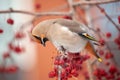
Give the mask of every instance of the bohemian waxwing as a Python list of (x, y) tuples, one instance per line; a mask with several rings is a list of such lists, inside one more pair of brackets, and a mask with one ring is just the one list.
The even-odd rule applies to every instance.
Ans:
[(53, 19), (45, 20), (41, 22), (33, 28), (32, 32), (32, 36), (33, 36), (35, 41), (39, 42), (43, 45), (45, 46), (46, 41), (48, 41), (48, 40), (59, 50), (65, 50), (67, 52), (74, 53), (78, 53), (85, 49), (86, 50), (90, 52), (92, 54), (97, 57), (98, 61), (100, 61), (101, 63), (102, 60), (96, 53), (91, 43), (89, 42), (92, 41), (98, 42), (95, 38), (91, 37), (88, 33), (85, 32), (84, 27), (85, 26), (83, 26), (79, 23), (72, 20), (64, 19), (60, 19), (60, 18), (58, 19)]

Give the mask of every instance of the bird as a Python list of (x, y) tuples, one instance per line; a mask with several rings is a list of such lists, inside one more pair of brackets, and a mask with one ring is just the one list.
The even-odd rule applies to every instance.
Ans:
[(85, 49), (86, 50), (90, 52), (92, 54), (97, 58), (99, 62), (102, 62), (102, 60), (98, 55), (93, 47), (92, 43), (91, 42), (91, 41), (96, 42), (98, 42), (95, 38), (91, 36), (85, 31), (84, 26), (76, 21), (72, 20), (65, 19), (59, 18), (55, 18), (57, 19), (50, 19), (44, 20), (37, 24), (33, 29), (31, 34), (34, 40), (35, 41), (42, 44), (44, 46), (46, 46), (46, 42), (49, 41), (58, 49), (56, 50), (60, 50), (72, 53), (78, 53)]

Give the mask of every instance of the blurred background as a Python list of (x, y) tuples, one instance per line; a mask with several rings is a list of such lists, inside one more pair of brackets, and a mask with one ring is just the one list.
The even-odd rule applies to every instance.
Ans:
[(36, 24), (37, 24), (41, 21), (48, 19), (59, 18), (70, 19), (83, 23), (88, 29), (90, 34), (97, 38), (103, 45), (102, 47), (96, 47), (98, 46), (93, 47), (96, 49), (98, 55), (102, 57), (103, 61), (103, 63), (99, 63), (92, 55), (90, 55), (90, 59), (82, 64), (82, 68), (79, 73), (79, 76), (75, 77), (69, 78), (69, 80), (120, 80), (120, 74), (119, 70), (120, 66), (119, 59), (120, 61), (120, 0), (66, 0), (0, 0), (0, 80), (57, 80), (57, 78), (50, 78), (49, 76), (49, 72), (53, 70), (54, 66), (54, 58), (57, 54), (57, 50), (56, 49), (51, 42), (48, 41), (46, 47), (44, 47), (40, 44), (36, 43), (30, 39), (29, 34)]

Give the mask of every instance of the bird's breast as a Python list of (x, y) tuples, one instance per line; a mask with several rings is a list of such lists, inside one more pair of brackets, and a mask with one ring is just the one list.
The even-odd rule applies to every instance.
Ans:
[(70, 52), (74, 53), (79, 52), (84, 49), (87, 43), (87, 41), (83, 39), (78, 36), (75, 35), (74, 37), (70, 37), (72, 38), (67, 41), (65, 41), (67, 42), (63, 44), (65, 44), (64, 47), (68, 50), (66, 51)]
[(57, 46), (58, 50), (60, 46), (62, 46), (69, 52), (76, 53), (74, 52), (79, 52), (84, 49), (84, 48), (86, 45), (87, 41), (83, 39), (78, 35), (75, 33), (73, 33), (69, 32), (71, 33), (67, 32), (60, 32), (56, 33), (53, 35), (52, 36), (51, 42), (55, 45), (56, 48)]
[(62, 27), (58, 25), (56, 25), (56, 26), (51, 28), (49, 31), (49, 39), (53, 44), (55, 47), (59, 49), (60, 46), (62, 46), (69, 52), (76, 53), (77, 52), (81, 52), (79, 51), (83, 50), (87, 43), (87, 40), (86, 40), (82, 38), (76, 33), (71, 31), (66, 27)]

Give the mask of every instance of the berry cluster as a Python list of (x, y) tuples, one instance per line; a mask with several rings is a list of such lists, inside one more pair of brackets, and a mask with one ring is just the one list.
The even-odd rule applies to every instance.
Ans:
[(116, 69), (118, 68), (114, 66), (116, 65), (110, 65), (110, 67), (109, 67), (107, 71), (107, 69), (97, 68), (95, 69), (93, 73), (97, 80), (120, 80), (120, 73), (118, 69)]
[[(68, 55), (64, 56), (62, 56), (60, 55), (55, 58), (54, 65), (54, 70), (49, 73), (49, 77), (51, 78), (58, 77), (59, 73), (60, 75), (61, 80), (68, 80), (68, 78), (77, 77), (78, 77), (79, 73), (79, 71), (83, 68), (82, 65), (83, 62), (90, 58), (90, 56), (86, 55), (80, 55), (79, 53), (73, 54), (69, 53)], [(87, 78), (88, 78), (88, 74), (87, 77), (85, 76)], [(60, 70), (60, 74), (59, 72)]]
[(105, 62), (101, 64), (105, 64), (105, 66), (100, 68), (101, 67), (98, 68), (97, 66), (96, 68), (93, 72), (93, 74), (96, 78), (96, 80), (120, 80), (120, 71), (119, 70), (114, 64), (109, 61), (111, 59), (114, 57), (112, 53), (107, 51), (99, 50), (99, 55), (103, 57), (104, 61)]
[(15, 73), (17, 71), (18, 67), (14, 65), (13, 66), (7, 67), (0, 67), (0, 73)]
[[(22, 47), (18, 45), (14, 44), (14, 40), (20, 40), (24, 38), (25, 36), (26, 35), (22, 32), (19, 31), (15, 33), (13, 39), (8, 45), (8, 50), (4, 52), (2, 56), (4, 61), (5, 62), (1, 65), (0, 66), (0, 73), (15, 73), (18, 69), (18, 67), (17, 66), (13, 64), (8, 66), (6, 64), (6, 60), (9, 59), (12, 61), (13, 60), (11, 54), (13, 52), (17, 54), (20, 54), (24, 52), (25, 51), (24, 47)], [(8, 18), (6, 22), (8, 23), (6, 24), (13, 25), (14, 24), (14, 20), (12, 18)], [(5, 31), (3, 29), (0, 29), (0, 34), (1, 34)]]
[(17, 39), (21, 39), (25, 37), (25, 34), (21, 32), (17, 32), (15, 35), (16, 40)]
[(24, 52), (25, 49), (22, 47), (13, 45), (11, 42), (8, 46), (11, 51), (15, 51), (14, 52), (19, 54), (20, 53)]

